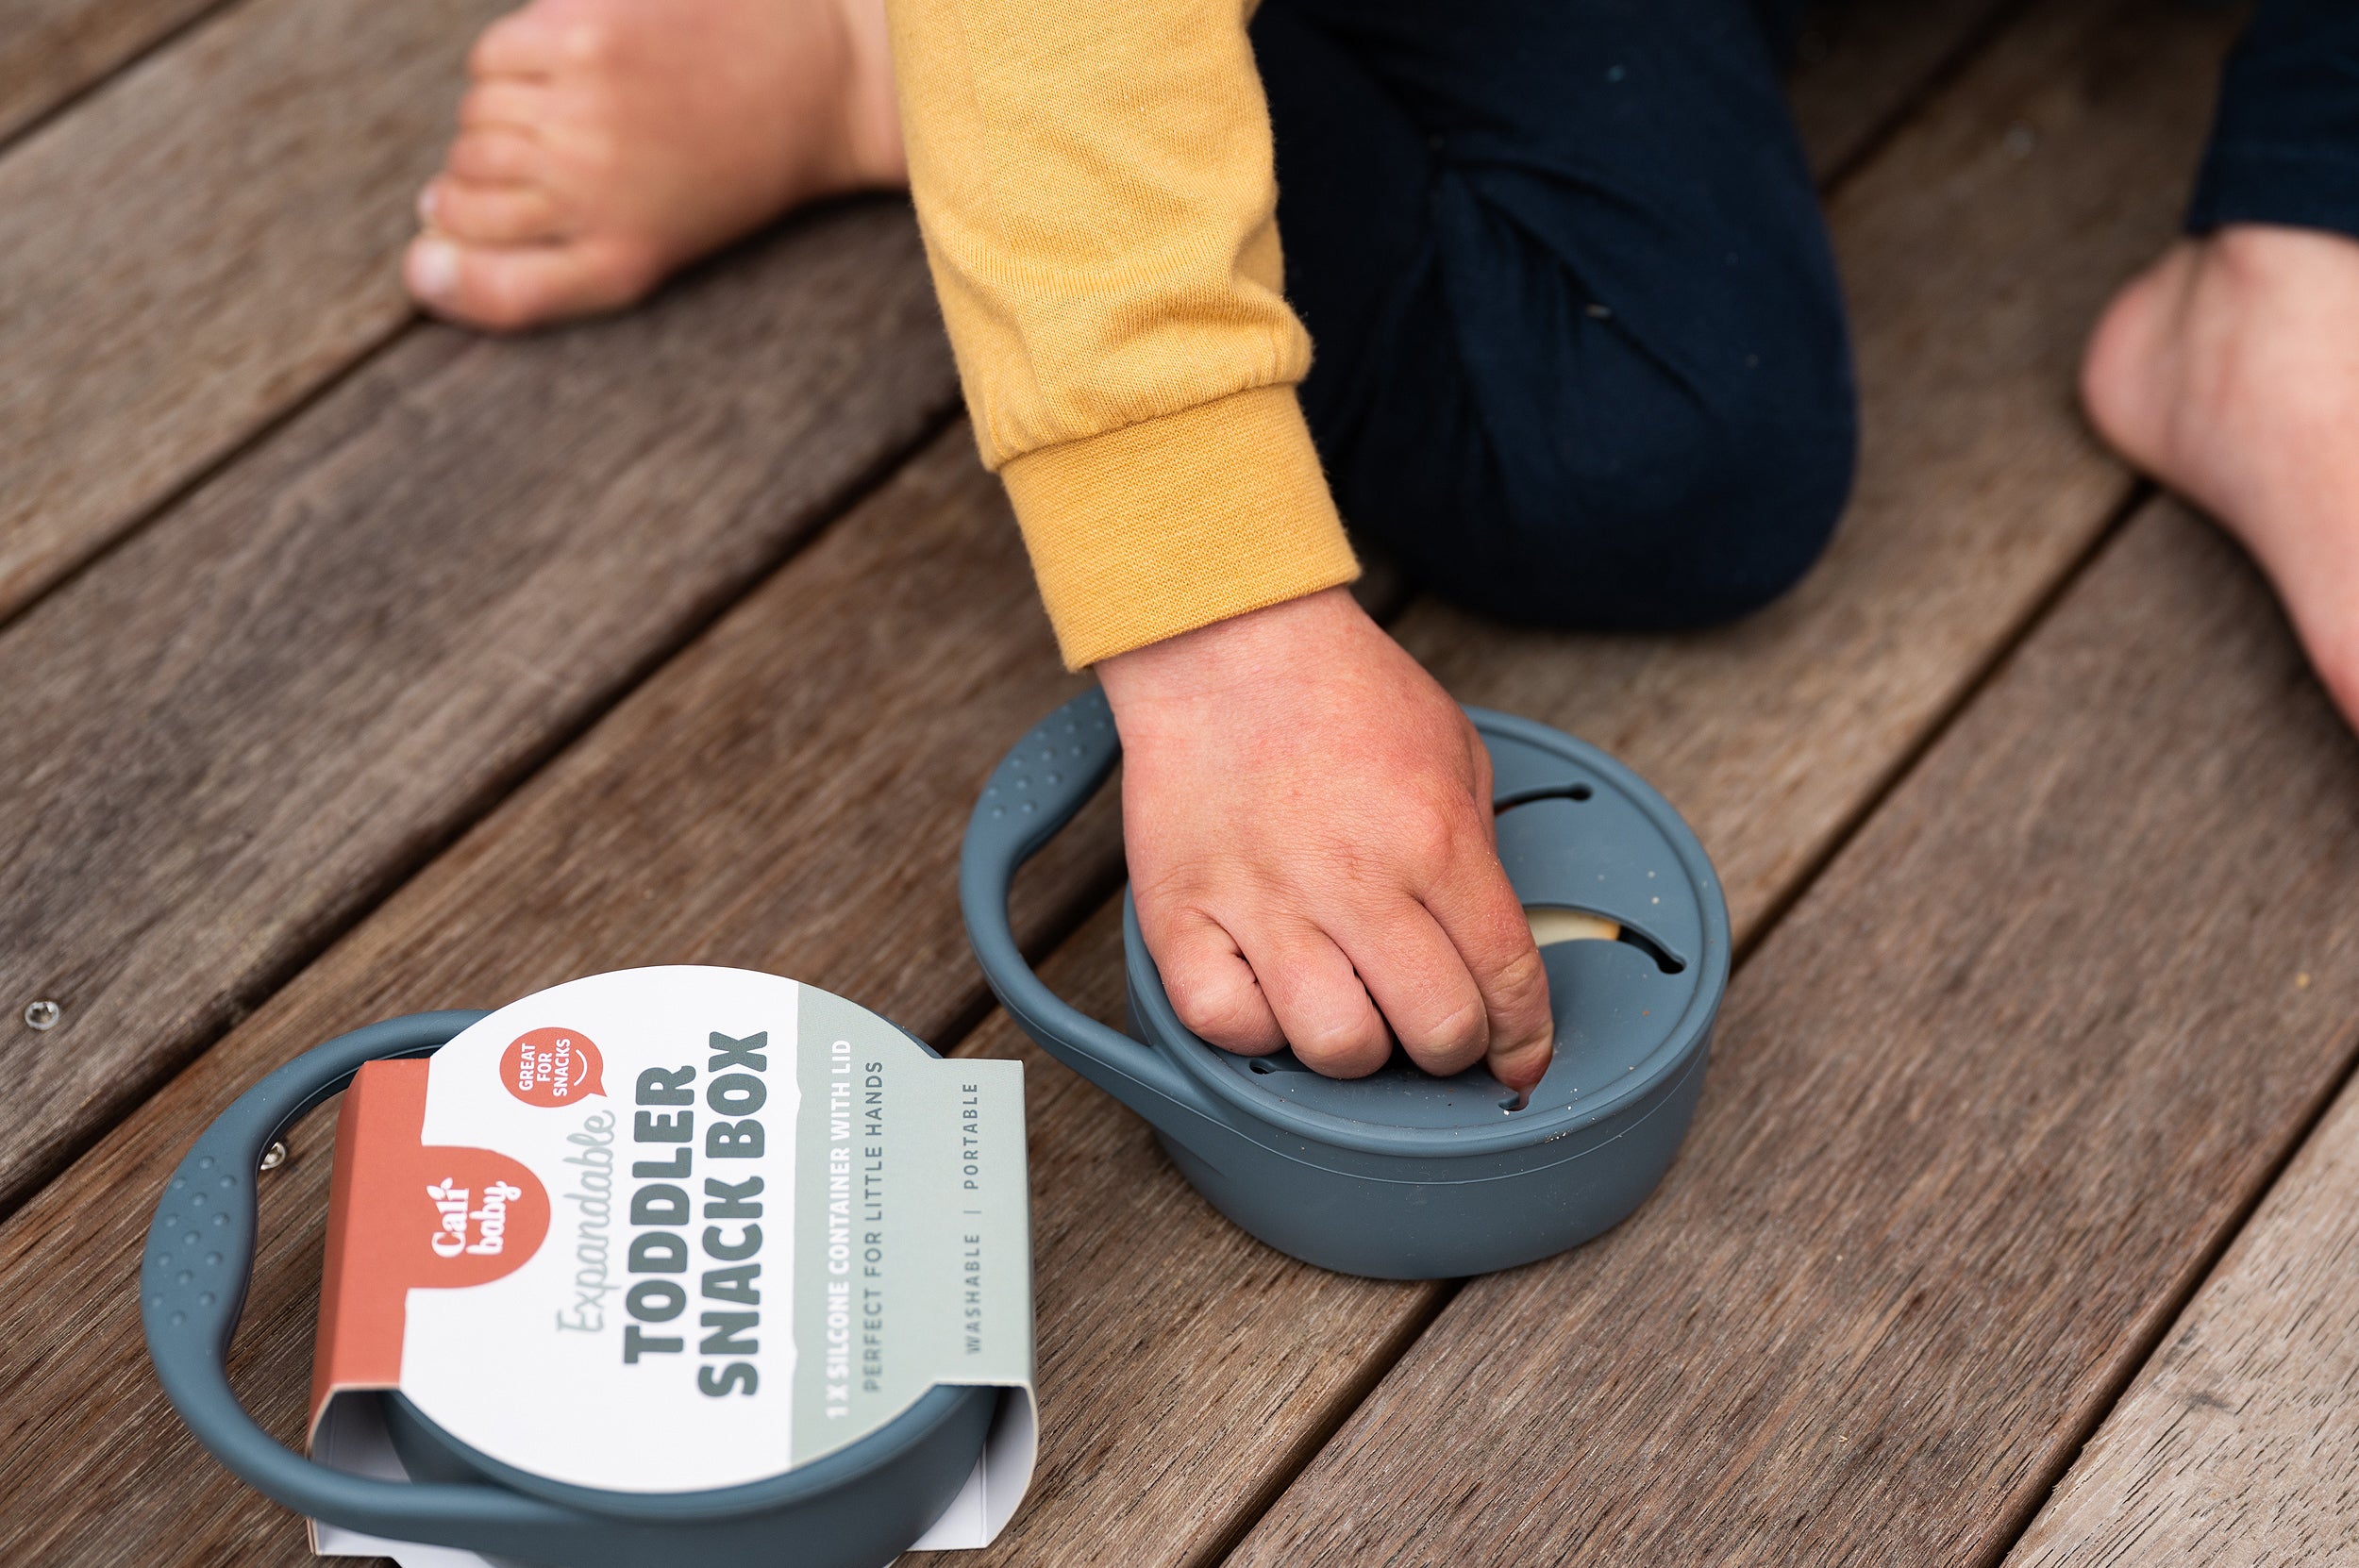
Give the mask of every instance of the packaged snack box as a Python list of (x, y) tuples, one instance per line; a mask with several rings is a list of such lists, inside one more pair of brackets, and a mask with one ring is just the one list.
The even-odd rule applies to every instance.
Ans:
[[(776, 976), (703, 966), (621, 971), (567, 982), (474, 1019), (431, 1053), (344, 1065), (310, 1427), (311, 1462), (293, 1486), (270, 1464), (240, 1465), (237, 1441), (214, 1445), (246, 1477), (313, 1517), (313, 1544), (326, 1556), (389, 1555), (409, 1568), (523, 1561), (589, 1568), (716, 1563), (880, 1564), (906, 1547), (973, 1548), (996, 1537), (1029, 1483), (1036, 1430), (1021, 1069), (1015, 1062), (943, 1059), (885, 1020), (831, 993)], [(165, 1384), (208, 1443), (225, 1413)], [(174, 1336), (151, 1302), (151, 1346)]]

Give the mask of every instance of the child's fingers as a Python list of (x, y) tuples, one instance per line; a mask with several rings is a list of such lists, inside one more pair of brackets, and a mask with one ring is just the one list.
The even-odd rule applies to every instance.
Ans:
[(1482, 998), (1487, 1016), (1487, 1059), (1495, 1077), (1520, 1093), (1538, 1082), (1552, 1056), (1554, 1029), (1545, 966), (1520, 903), (1490, 842), (1464, 843), (1449, 874), (1426, 890), (1425, 902), (1461, 957)]
[(1139, 910), (1143, 928), (1154, 933), (1149, 942), (1164, 990), (1180, 1020), (1196, 1034), (1218, 1047), (1244, 1055), (1266, 1055), (1286, 1043), (1276, 1016), (1257, 981), (1255, 972), (1228, 932), (1210, 917), (1193, 909), (1151, 921), (1148, 909)]
[(1345, 952), (1322, 930), (1300, 917), (1278, 916), (1242, 934), (1240, 945), (1289, 1045), (1307, 1067), (1330, 1077), (1360, 1077), (1378, 1070), (1390, 1057), (1393, 1037)]
[(1437, 1076), (1452, 1076), (1482, 1059), (1490, 1039), (1486, 1004), (1466, 962), (1441, 926), (1425, 907), (1402, 892), (1385, 909), (1359, 922), (1342, 944), (1358, 976), (1407, 1053), (1422, 1069)]

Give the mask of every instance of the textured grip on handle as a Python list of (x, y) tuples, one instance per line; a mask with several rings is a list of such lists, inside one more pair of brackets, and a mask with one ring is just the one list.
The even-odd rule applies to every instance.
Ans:
[(429, 1055), (484, 1013), (454, 1009), (394, 1018), (331, 1040), (278, 1068), (242, 1096), (201, 1135), (170, 1179), (149, 1232), (139, 1280), (148, 1349), (161, 1385), (192, 1433), (233, 1473), (276, 1501), (310, 1515), (395, 1539), (514, 1547), (567, 1517), (547, 1505), (492, 1487), (373, 1480), (326, 1468), (287, 1450), (256, 1423), (238, 1401), (226, 1376), (226, 1354), (244, 1302), (257, 1246), (257, 1170), (263, 1153), (299, 1116), (347, 1086), (360, 1066), (372, 1059)]
[(995, 769), (979, 800), (968, 829), (965, 850), (970, 863), (979, 845), (1011, 872), (1041, 849), (1100, 788), (1120, 757), (1120, 740), (1103, 692), (1094, 687), (1053, 711), (1014, 745)]
[(1163, 1055), (1075, 1009), (1047, 988), (1024, 959), (1010, 924), (1009, 900), (1016, 870), (1061, 830), (1105, 782), (1120, 754), (1119, 739), (1103, 692), (1094, 688), (1057, 709), (1015, 744), (994, 771), (970, 819), (962, 855), (961, 901), (967, 932), (985, 977), (1010, 1013), (1042, 1047), (1166, 1132), (1184, 1133), (1173, 1121), (1192, 1122), (1208, 1111), (1199, 1091)]

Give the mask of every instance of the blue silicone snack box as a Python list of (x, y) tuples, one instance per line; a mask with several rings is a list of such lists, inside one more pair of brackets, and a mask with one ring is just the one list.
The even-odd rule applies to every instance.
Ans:
[(1225, 1216), (1270, 1245), (1325, 1269), (1382, 1278), (1455, 1277), (1499, 1270), (1550, 1256), (1595, 1237), (1636, 1209), (1668, 1169), (1693, 1115), (1731, 963), (1729, 920), (1719, 882), (1696, 835), (1660, 793), (1606, 754), (1546, 725), (1482, 709), (1468, 710), (1493, 759), (1499, 855), (1526, 905), (1596, 918), (1615, 939), (1552, 942), (1544, 948), (1557, 1026), (1556, 1059), (1524, 1103), (1479, 1067), (1445, 1080), (1425, 1076), (1400, 1055), (1371, 1077), (1336, 1081), (1310, 1072), (1288, 1053), (1250, 1059), (1215, 1049), (1190, 1032), (1173, 1011), (1125, 893), (1129, 1034), (1086, 1016), (1052, 993), (1022, 958), (1006, 912), (1013, 876), (1105, 782), (1120, 747), (1102, 692), (1093, 690), (1060, 708), (1016, 744), (995, 771), (971, 816), (962, 860), (962, 908), (976, 956), (999, 1000), (1041, 1046), (1148, 1121), (1179, 1170)]

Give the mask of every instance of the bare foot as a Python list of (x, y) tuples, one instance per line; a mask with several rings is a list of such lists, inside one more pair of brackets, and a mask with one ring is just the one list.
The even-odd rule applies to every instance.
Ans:
[(412, 295), (435, 313), (479, 327), (504, 331), (618, 309), (640, 299), (670, 273), (809, 199), (907, 182), (881, 0), (535, 0), (485, 29), (469, 58), (473, 80), (444, 167), (419, 196), (424, 231), (409, 247), (404, 273)]
[(2236, 225), (2205, 239), (2183, 241), (2115, 297), (2091, 340), (2083, 367), (2082, 394), (2099, 430), (2132, 461), (2221, 521), (2249, 548), (2274, 584), (2317, 670), (2346, 718), (2359, 726), (2359, 242), (2316, 230)]

